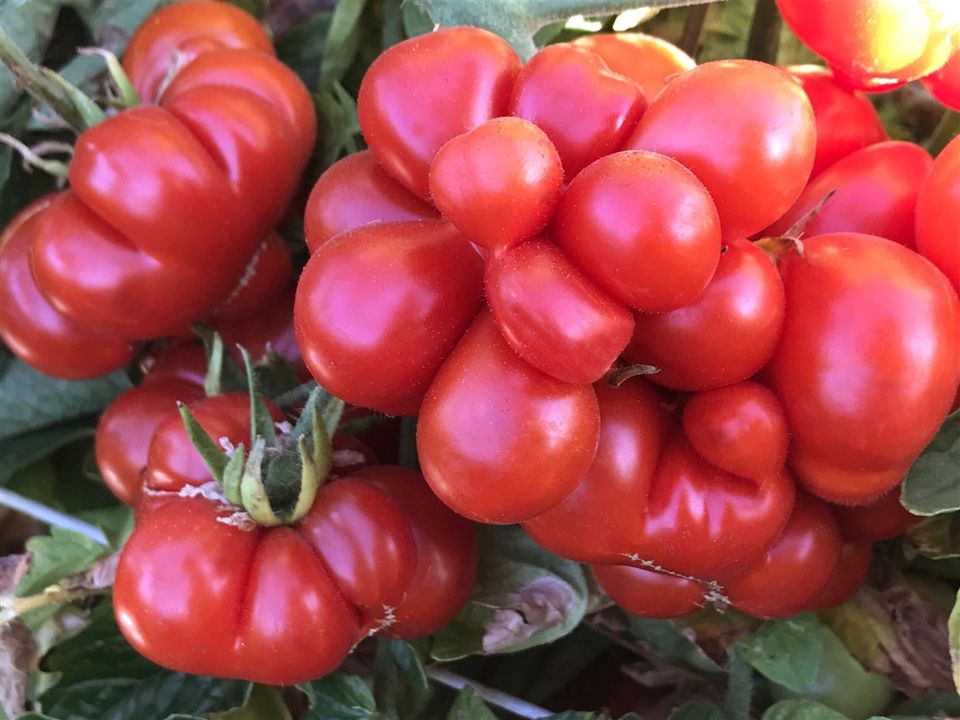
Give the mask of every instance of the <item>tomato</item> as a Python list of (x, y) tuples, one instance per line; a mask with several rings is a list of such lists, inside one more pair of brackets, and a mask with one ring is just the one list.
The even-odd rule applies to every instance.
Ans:
[(256, 253), (251, 259), (239, 281), (225, 302), (213, 310), (207, 320), (240, 319), (279, 297), (289, 284), (292, 272), (291, 259), (283, 239), (275, 232), (271, 232), (261, 244)]
[(734, 608), (758, 617), (771, 618), (787, 617), (808, 608), (831, 580), (840, 558), (841, 538), (837, 523), (829, 507), (821, 501), (801, 493), (797, 497), (789, 520), (782, 533), (763, 558), (746, 573), (725, 586), (725, 594)]
[(628, 362), (653, 365), (661, 371), (648, 377), (652, 382), (676, 389), (700, 390), (736, 383), (753, 375), (763, 367), (773, 354), (782, 327), (784, 312), (784, 288), (775, 267), (760, 249), (746, 242), (727, 245), (721, 257), (715, 274), (700, 296), (683, 307), (659, 314), (636, 313), (634, 335), (623, 356)]
[(489, 263), (485, 282), (487, 302), (504, 337), (517, 354), (537, 368), (561, 380), (574, 383), (593, 383), (603, 376), (623, 350), (632, 335), (633, 317), (628, 309), (609, 298), (577, 270), (556, 246), (544, 240), (535, 239), (508, 250)]
[(637, 32), (595, 33), (582, 36), (573, 41), (574, 45), (584, 47), (599, 55), (613, 72), (632, 79), (641, 87), (647, 99), (652, 101), (666, 84), (676, 75), (695, 67), (695, 61), (681, 49), (658, 37)]
[(703, 292), (716, 269), (720, 253), (720, 228), (713, 202), (699, 181), (676, 161), (650, 152), (621, 152), (600, 159), (581, 172), (566, 189), (555, 214), (551, 234), (570, 259), (603, 290), (620, 302), (645, 312), (661, 312), (687, 305)]
[[(264, 529), (220, 496), (209, 475), (191, 492), (183, 488), (202, 479), (194, 474), (200, 458), (190, 444), (159, 443), (156, 436), (146, 474), (151, 500), (140, 507), (137, 525), (121, 556), (114, 591), (115, 612), (122, 632), (138, 651), (161, 665), (178, 671), (286, 685), (313, 679), (337, 667), (354, 645), (370, 632), (386, 628), (406, 638), (408, 631), (432, 633), (455, 613), (471, 589), (477, 553), (470, 525), (447, 512), (423, 487), (422, 478), (415, 471), (380, 466), (322, 485), (307, 515), (292, 525)], [(225, 395), (190, 403), (191, 410), (211, 432), (221, 432), (233, 444), (247, 440), (249, 401), (246, 395)], [(427, 572), (436, 584), (428, 593), (413, 595)]]
[(759, 482), (782, 471), (786, 462), (788, 443), (788, 429), (786, 419), (778, 399), (769, 389), (757, 382), (745, 381), (734, 385), (696, 393), (686, 403), (683, 410), (683, 427), (689, 443), (702, 457), (718, 467), (732, 474)]
[(423, 397), (441, 364), (469, 325), (481, 303), (483, 262), (471, 244), (448, 223), (435, 221), (371, 224), (342, 234), (313, 253), (298, 283), (294, 312), (296, 334), (307, 367), (322, 386), (348, 402), (392, 414), (416, 414)]
[(934, 97), (949, 108), (960, 112), (960, 50), (955, 50), (951, 55), (948, 61), (938, 70), (922, 79), (922, 83)]
[(526, 119), (541, 127), (557, 148), (567, 179), (571, 179), (590, 163), (621, 148), (647, 106), (646, 99), (638, 84), (629, 78), (610, 71), (601, 58), (583, 47), (562, 43), (544, 47), (529, 60), (517, 78), (510, 101), (510, 114)]
[(816, 65), (801, 65), (786, 68), (803, 89), (811, 103), (815, 118), (817, 135), (816, 152), (811, 178), (815, 177), (838, 161), (859, 149), (889, 139), (876, 110), (870, 101), (861, 93), (849, 90), (835, 80), (830, 70)]
[(135, 355), (136, 345), (124, 339), (98, 333), (62, 314), (53, 306), (38, 287), (30, 269), (30, 247), (42, 214), (58, 196), (49, 195), (32, 203), (15, 216), (0, 236), (0, 337), (14, 355), (41, 372), (56, 377), (74, 380), (93, 378), (125, 366)]
[(791, 432), (790, 462), (803, 485), (813, 493), (842, 504), (864, 504), (894, 486), (935, 434), (949, 409), (958, 385), (958, 356), (960, 352), (960, 312), (956, 295), (943, 275), (919, 255), (893, 242), (862, 234), (842, 233), (810, 237), (781, 257), (780, 266), (786, 293), (786, 314), (782, 336), (766, 373), (783, 406)]
[(304, 213), (304, 226), (307, 245), (312, 253), (339, 233), (378, 221), (386, 222), (435, 219), (437, 215), (436, 211), (389, 176), (379, 165), (370, 151), (361, 151), (341, 159), (328, 168), (318, 179), (309, 196)]
[(776, 0), (785, 21), (801, 40), (830, 64), (838, 78), (854, 88), (872, 90), (888, 90), (935, 71), (945, 63), (951, 51), (952, 36), (960, 29), (960, 7), (952, 0), (784, 0)]
[(794, 205), (775, 223), (764, 232), (771, 236), (783, 235), (792, 225), (815, 209), (831, 190), (836, 191), (804, 225), (803, 234), (809, 236), (838, 232), (855, 232), (876, 235), (912, 248), (915, 244), (915, 210), (919, 188), (931, 170), (933, 161), (923, 147), (909, 142), (889, 141), (875, 144), (857, 151), (839, 161), (808, 184)]
[(490, 119), (507, 114), (510, 93), (521, 65), (520, 59), (504, 40), (487, 31), (469, 27), (451, 27), (408, 39), (389, 48), (372, 63), (362, 81), (357, 100), (360, 128), (371, 151), (385, 171), (422, 199), (429, 199), (429, 167), (438, 150), (450, 139), (475, 128)]
[(872, 543), (861, 540), (852, 540), (847, 537), (845, 529), (841, 526), (842, 542), (838, 562), (830, 579), (813, 601), (811, 609), (821, 610), (836, 607), (852, 596), (864, 583), (868, 575), (872, 558)]
[(707, 589), (697, 580), (664, 574), (651, 570), (623, 565), (592, 565), (591, 570), (599, 586), (619, 605), (632, 614), (654, 618), (672, 618), (688, 614), (697, 610), (705, 603), (704, 595)]
[(816, 124), (810, 103), (800, 86), (782, 69), (748, 60), (727, 60), (703, 64), (681, 75), (668, 84), (649, 107), (625, 147), (662, 153), (679, 161), (700, 179), (715, 202), (725, 240), (744, 238), (776, 221), (796, 200), (810, 175), (816, 148)]
[(295, 334), (293, 312), (295, 295), (293, 286), (288, 286), (282, 294), (242, 317), (221, 319), (212, 324), (212, 328), (221, 334), (225, 347), (229, 351), (237, 365), (242, 367), (244, 362), (238, 346), (242, 346), (254, 360), (265, 357), (270, 349), (292, 364), (299, 377), (304, 380), (309, 378)]
[(418, 454), (425, 477), (438, 498), (457, 513), (481, 522), (505, 524), (518, 522), (538, 514), (559, 503), (577, 485), (587, 471), (596, 453), (600, 422), (595, 393), (590, 386), (562, 383), (522, 361), (502, 338), (489, 311), (481, 313), (443, 365), (430, 386), (420, 412), (417, 433)]
[(878, 541), (898, 536), (913, 524), (919, 522), (922, 518), (913, 514), (902, 505), (898, 487), (867, 504), (854, 507), (837, 507), (836, 511), (844, 537), (864, 541)]
[(916, 208), (916, 241), (918, 251), (937, 266), (948, 278), (957, 292), (960, 293), (960, 228), (956, 222), (955, 209), (960, 206), (960, 138), (954, 138), (940, 153), (934, 162), (932, 170), (920, 188)]
[(519, 118), (495, 118), (471, 131), (453, 138), (438, 151), (430, 170), (430, 190), (433, 201), (447, 219), (474, 242), (492, 252), (497, 253), (533, 236), (544, 228), (550, 220), (562, 189), (563, 173), (559, 155), (547, 135), (535, 125)]

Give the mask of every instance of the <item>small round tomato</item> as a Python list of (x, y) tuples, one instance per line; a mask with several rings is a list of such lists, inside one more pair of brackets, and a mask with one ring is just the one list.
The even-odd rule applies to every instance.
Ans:
[(803, 90), (783, 69), (747, 60), (726, 60), (703, 64), (681, 75), (667, 85), (646, 112), (625, 147), (664, 154), (679, 161), (699, 178), (715, 201), (725, 240), (735, 240), (751, 235), (780, 217), (796, 200), (810, 175), (816, 151), (816, 125), (812, 108)]
[(377, 221), (388, 222), (435, 219), (438, 215), (433, 208), (390, 177), (379, 165), (370, 151), (362, 151), (348, 156), (331, 165), (318, 179), (311, 192), (304, 211), (304, 229), (307, 246), (312, 253), (339, 233)]
[(621, 148), (647, 106), (646, 99), (638, 84), (631, 79), (611, 71), (599, 56), (584, 47), (561, 43), (547, 46), (534, 55), (517, 77), (510, 103), (510, 114), (530, 121), (541, 127), (556, 147), (568, 181), (592, 162)]
[(438, 151), (430, 170), (430, 190), (433, 201), (445, 217), (475, 243), (495, 254), (533, 236), (544, 228), (552, 216), (563, 186), (563, 170), (558, 153), (545, 133), (535, 125), (519, 118), (494, 118), (473, 130), (453, 138)]
[(932, 171), (920, 188), (916, 209), (916, 241), (918, 251), (937, 266), (948, 278), (957, 292), (960, 293), (960, 229), (956, 220), (956, 208), (960, 207), (960, 137), (953, 139), (939, 154), (934, 162)]
[(362, 81), (357, 100), (359, 123), (368, 146), (382, 167), (399, 182), (423, 199), (429, 199), (429, 168), (438, 150), (449, 140), (477, 127), (492, 118), (508, 114), (510, 93), (521, 66), (520, 58), (504, 40), (485, 30), (469, 27), (450, 27), (414, 37), (390, 47), (371, 64)]
[(922, 79), (922, 83), (933, 96), (944, 105), (956, 111), (960, 111), (960, 49), (954, 51), (947, 62), (938, 70)]
[(570, 259), (603, 290), (620, 302), (645, 312), (663, 312), (687, 305), (703, 292), (714, 273), (720, 256), (720, 225), (712, 199), (695, 176), (674, 160), (651, 152), (619, 152), (594, 162), (576, 177), (562, 196), (551, 229), (551, 234)]
[[(879, 236), (911, 248), (915, 246), (915, 211), (919, 190), (931, 170), (933, 162), (928, 153), (920, 146), (909, 142), (889, 141), (874, 144), (856, 151), (839, 161), (808, 184), (794, 205), (775, 223), (764, 232), (770, 236), (782, 235), (799, 220), (813, 213), (804, 224), (802, 234), (808, 236), (839, 232), (855, 232)], [(822, 202), (831, 190), (833, 195)]]
[(588, 470), (596, 453), (600, 423), (596, 395), (590, 385), (571, 385), (548, 376), (520, 359), (503, 339), (490, 312), (483, 311), (447, 359), (428, 390), (422, 406), (417, 429), (418, 454), (425, 477), (440, 500), (460, 515), (485, 523), (509, 524), (530, 518), (557, 504), (573, 490)]
[(437, 221), (369, 224), (340, 235), (313, 253), (298, 283), (294, 312), (296, 334), (308, 369), (323, 387), (348, 402), (392, 414), (414, 414), (441, 364), (469, 325), (481, 303), (483, 262), (469, 242), (448, 223)]
[(781, 339), (766, 374), (786, 413), (791, 433), (790, 463), (804, 487), (823, 498), (843, 504), (862, 504), (895, 486), (935, 434), (950, 408), (960, 380), (957, 359), (960, 352), (960, 311), (956, 294), (942, 273), (917, 254), (888, 240), (850, 232), (809, 237), (779, 259), (786, 293), (786, 315)]
[(872, 103), (861, 93), (849, 90), (836, 81), (829, 69), (815, 65), (802, 65), (785, 68), (800, 84), (810, 101), (815, 116), (817, 136), (815, 161), (811, 174), (812, 179), (838, 161), (863, 147), (886, 140), (888, 137), (877, 112)]
[(559, 379), (574, 383), (594, 383), (602, 377), (621, 353), (632, 335), (633, 317), (629, 310), (604, 294), (571, 263), (556, 246), (547, 241), (535, 239), (506, 251), (489, 263), (485, 282), (487, 302), (505, 338), (518, 355), (535, 367)]
[(658, 314), (636, 313), (634, 337), (623, 354), (628, 362), (653, 365), (661, 371), (648, 377), (652, 382), (675, 389), (700, 390), (732, 384), (749, 378), (761, 369), (772, 355), (781, 331), (784, 313), (783, 285), (775, 266), (760, 249), (747, 243), (734, 243), (725, 248), (713, 277), (700, 296), (684, 307)]
[(573, 40), (574, 45), (585, 47), (601, 57), (612, 71), (629, 78), (639, 84), (647, 99), (652, 101), (674, 76), (695, 67), (695, 61), (681, 49), (661, 38), (637, 32), (592, 33)]
[(592, 565), (591, 570), (600, 588), (629, 613), (643, 617), (658, 618), (674, 618), (694, 612), (706, 603), (704, 597), (706, 590), (702, 583), (692, 579), (660, 573), (653, 570), (623, 565)]

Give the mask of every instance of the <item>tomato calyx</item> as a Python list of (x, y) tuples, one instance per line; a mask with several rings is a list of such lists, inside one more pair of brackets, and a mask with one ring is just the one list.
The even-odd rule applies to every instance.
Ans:
[(115, 54), (103, 48), (97, 47), (78, 48), (78, 54), (85, 56), (99, 56), (104, 60), (109, 75), (114, 84), (116, 92), (116, 97), (111, 97), (111, 106), (123, 109), (127, 109), (141, 105), (141, 100), (129, 77)]

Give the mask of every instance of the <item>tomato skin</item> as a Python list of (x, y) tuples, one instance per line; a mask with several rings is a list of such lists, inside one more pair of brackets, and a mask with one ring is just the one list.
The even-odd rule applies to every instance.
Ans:
[(628, 362), (653, 365), (661, 370), (648, 378), (653, 382), (674, 389), (701, 390), (729, 385), (750, 378), (768, 362), (775, 348), (782, 328), (785, 309), (783, 285), (775, 266), (759, 248), (747, 243), (729, 244), (720, 256), (716, 272), (701, 295), (686, 306), (659, 314), (636, 313), (634, 335), (623, 355)]
[(429, 199), (429, 166), (440, 147), (452, 138), (477, 127), (491, 118), (506, 115), (510, 92), (521, 65), (520, 59), (505, 41), (488, 31), (469, 27), (452, 27), (437, 30), (396, 44), (383, 53), (373, 62), (363, 78), (357, 100), (360, 127), (370, 149), (384, 170), (419, 197)]
[(875, 144), (848, 155), (808, 184), (795, 203), (782, 218), (767, 229), (766, 234), (772, 236), (783, 235), (795, 223), (814, 209), (832, 189), (836, 191), (804, 225), (804, 235), (809, 236), (838, 232), (856, 232), (879, 236), (911, 248), (915, 247), (915, 210), (919, 189), (932, 169), (933, 160), (921, 146), (909, 142), (889, 141)]
[(817, 126), (810, 103), (802, 89), (782, 69), (745, 59), (705, 63), (681, 75), (669, 83), (650, 106), (625, 146), (630, 149), (651, 151), (670, 156), (689, 168), (706, 188), (715, 202), (725, 240), (734, 240), (749, 236), (779, 218), (798, 197), (810, 174), (815, 155)]
[(956, 291), (960, 294), (960, 229), (957, 225), (955, 215), (950, 209), (960, 207), (960, 139), (954, 138), (939, 154), (934, 162), (932, 170), (920, 188), (916, 209), (916, 241), (918, 251), (940, 269), (948, 278)]
[(570, 259), (603, 290), (620, 302), (646, 312), (662, 312), (687, 305), (702, 293), (717, 267), (720, 250), (720, 226), (712, 200), (698, 180), (677, 162), (650, 152), (622, 152), (604, 157), (590, 165), (570, 183), (560, 201), (551, 228), (551, 234)]
[(832, 608), (841, 604), (851, 597), (864, 583), (868, 575), (872, 558), (872, 544), (867, 542), (848, 539), (841, 524), (841, 532), (843, 536), (838, 562), (830, 579), (813, 601), (811, 609), (819, 610)]
[(155, 12), (133, 33), (123, 57), (123, 66), (144, 103), (156, 103), (159, 99), (160, 89), (169, 73), (176, 53), (182, 65), (188, 64), (200, 54), (216, 48), (248, 48), (272, 55), (274, 51), (268, 35), (252, 15), (228, 4), (204, 0), (190, 0), (169, 5)]
[(631, 79), (610, 71), (601, 58), (586, 48), (570, 44), (559, 43), (542, 48), (528, 61), (517, 77), (510, 100), (510, 114), (527, 120), (542, 128), (557, 149), (568, 181), (593, 161), (620, 149), (646, 108), (647, 100), (638, 84)]
[(600, 433), (596, 456), (587, 473), (573, 491), (557, 505), (522, 523), (523, 527), (540, 545), (563, 557), (581, 562), (606, 563), (624, 563), (629, 554), (637, 551), (637, 537), (664, 443), (674, 419), (663, 405), (664, 399), (654, 387), (641, 380), (630, 380), (614, 390), (603, 381), (595, 385), (600, 411)]
[(74, 380), (93, 378), (123, 367), (134, 357), (136, 345), (127, 340), (94, 332), (59, 312), (38, 287), (30, 268), (30, 247), (43, 213), (58, 196), (49, 195), (32, 203), (17, 214), (0, 236), (0, 336), (7, 347), (20, 359), (41, 372), (56, 377)]
[(874, 90), (888, 90), (930, 73), (943, 65), (951, 52), (951, 37), (960, 27), (960, 14), (953, 0), (921, 0), (917, 3), (900, 0), (847, 0), (841, 3), (830, 0), (776, 0), (785, 21), (801, 40), (830, 64), (837, 75), (852, 88)]
[(870, 101), (861, 93), (849, 90), (836, 80), (829, 69), (815, 65), (801, 65), (786, 68), (803, 89), (811, 103), (815, 118), (817, 135), (816, 153), (811, 180), (840, 160), (859, 149), (889, 139), (876, 110)]
[(462, 135), (453, 138), (440, 148), (430, 168), (430, 190), (433, 201), (442, 214), (472, 241), (494, 254), (532, 237), (544, 228), (552, 216), (563, 186), (563, 170), (557, 150), (543, 131), (535, 125), (522, 119), (505, 117), (493, 119)]
[(751, 380), (733, 385), (697, 393), (688, 400), (683, 409), (683, 427), (690, 445), (706, 460), (732, 474), (759, 482), (771, 475), (781, 473), (786, 462), (788, 443), (788, 427), (779, 399), (766, 387)]
[(652, 101), (673, 77), (696, 66), (695, 61), (681, 49), (658, 37), (637, 32), (621, 32), (617, 33), (594, 33), (577, 38), (571, 44), (587, 48), (599, 56), (613, 72), (632, 79), (640, 86), (648, 100)]
[(837, 523), (829, 507), (823, 502), (804, 494), (798, 494), (790, 519), (782, 533), (763, 558), (746, 573), (725, 587), (727, 597), (734, 608), (758, 617), (779, 618), (795, 614), (809, 607), (830, 581), (839, 561), (842, 541)]
[(958, 385), (957, 357), (960, 352), (960, 319), (956, 294), (943, 276), (930, 263), (904, 247), (876, 237), (852, 233), (836, 233), (804, 239), (802, 256), (792, 249), (779, 259), (788, 304), (782, 337), (766, 372), (772, 388), (782, 403), (791, 431), (790, 463), (805, 488), (830, 501), (845, 504), (863, 504), (894, 486), (935, 434), (949, 409)]
[(922, 79), (923, 86), (941, 103), (953, 110), (960, 111), (960, 50), (955, 50), (951, 55), (948, 61), (938, 70)]
[(608, 297), (579, 272), (554, 244), (536, 238), (506, 251), (488, 263), (485, 284), (487, 302), (504, 337), (518, 355), (541, 371), (566, 382), (585, 384), (596, 382), (604, 375), (623, 350), (632, 335), (633, 317), (629, 310)]
[(652, 618), (674, 618), (691, 613), (703, 606), (705, 589), (703, 585), (695, 580), (664, 574), (652, 570), (622, 565), (592, 565), (591, 569), (598, 584), (616, 603), (632, 614)]
[(351, 403), (398, 415), (415, 414), (435, 374), (471, 321), (481, 303), (483, 262), (470, 243), (448, 223), (437, 221), (373, 224), (341, 234), (311, 256), (299, 281), (294, 310), (295, 331), (308, 369), (326, 389)]
[(292, 272), (291, 259), (283, 239), (275, 232), (271, 232), (265, 238), (248, 264), (241, 279), (225, 302), (213, 310), (208, 320), (234, 319), (238, 321), (281, 295), (289, 283)]
[(384, 171), (368, 149), (341, 159), (329, 167), (316, 182), (307, 201), (304, 217), (306, 242), (311, 254), (338, 234), (376, 221), (389, 222), (437, 219), (437, 211), (407, 190)]
[(458, 514), (485, 523), (508, 524), (530, 518), (557, 504), (574, 489), (586, 473), (596, 453), (600, 423), (596, 395), (590, 386), (565, 384), (533, 368), (518, 357), (502, 338), (491, 313), (483, 310), (450, 355), (429, 388), (420, 413), (417, 432), (417, 448), (424, 475), (437, 497)]
[(895, 537), (903, 533), (907, 528), (923, 519), (911, 513), (901, 504), (899, 489), (895, 488), (867, 504), (851, 507), (837, 507), (836, 512), (845, 538), (863, 541), (878, 541)]

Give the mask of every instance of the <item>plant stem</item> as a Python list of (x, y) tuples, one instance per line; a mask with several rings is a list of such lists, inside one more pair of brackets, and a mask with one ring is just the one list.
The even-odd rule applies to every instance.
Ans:
[(770, 63), (776, 63), (782, 24), (782, 19), (775, 4), (775, 0), (757, 0), (747, 42), (745, 58)]
[(17, 493), (5, 488), (0, 488), (0, 504), (34, 518), (49, 525), (81, 534), (101, 545), (109, 546), (109, 542), (101, 529), (96, 526), (63, 513)]
[(509, 712), (521, 718), (534, 720), (540, 718), (545, 718), (555, 714), (544, 708), (515, 697), (504, 692), (476, 682), (446, 669), (435, 665), (425, 667), (426, 674), (433, 680), (441, 684), (456, 690), (461, 690), (466, 687), (471, 687), (477, 696), (486, 702)]
[(926, 144), (926, 149), (935, 157), (960, 131), (960, 113), (947, 108)]
[(708, 5), (697, 5), (688, 8), (687, 15), (679, 45), (682, 50), (692, 57), (696, 59), (700, 37), (703, 29), (708, 9)]

